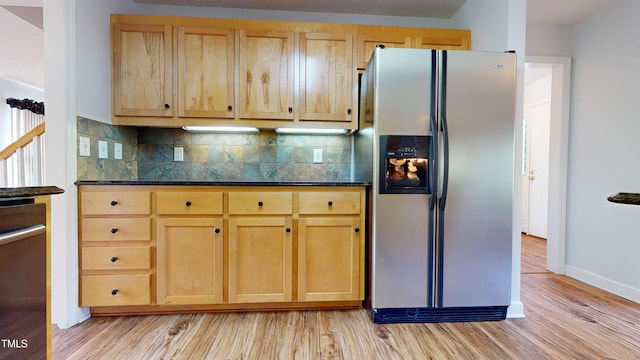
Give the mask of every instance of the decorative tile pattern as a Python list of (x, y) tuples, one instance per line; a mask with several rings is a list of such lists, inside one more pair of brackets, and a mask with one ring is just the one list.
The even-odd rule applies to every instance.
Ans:
[[(189, 133), (181, 129), (114, 126), (78, 117), (78, 136), (88, 136), (91, 140), (91, 157), (78, 157), (78, 180), (158, 180), (191, 181), (346, 181), (350, 179), (351, 140), (350, 136), (298, 135), (282, 135), (265, 129), (258, 134), (211, 134)], [(109, 159), (98, 159), (97, 140), (108, 140), (110, 150)], [(113, 142), (123, 143), (123, 160), (113, 160)], [(173, 161), (174, 147), (184, 147), (184, 162)], [(319, 164), (313, 163), (313, 149), (323, 149), (323, 162)]]

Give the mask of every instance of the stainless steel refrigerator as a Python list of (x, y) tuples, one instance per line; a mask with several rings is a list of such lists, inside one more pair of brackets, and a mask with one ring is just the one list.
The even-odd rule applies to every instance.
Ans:
[(512, 255), (512, 227), (514, 179), (514, 138), (516, 54), (508, 52), (499, 53), (418, 49), (401, 49), (377, 47), (361, 79), (360, 129), (354, 137), (354, 178), (372, 181), (369, 296), (372, 318), (376, 323), (417, 322), (482, 321), (505, 319), (510, 302)]

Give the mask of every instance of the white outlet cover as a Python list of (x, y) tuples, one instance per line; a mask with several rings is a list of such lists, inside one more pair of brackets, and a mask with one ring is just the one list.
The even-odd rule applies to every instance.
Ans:
[(101, 140), (99, 141), (98, 142), (99, 158), (108, 158), (108, 145), (107, 141), (103, 141)]
[(114, 145), (114, 159), (122, 159), (122, 144), (116, 142)]
[(90, 156), (90, 138), (81, 136), (79, 138), (79, 155), (82, 156)]
[(313, 163), (322, 163), (323, 159), (323, 150), (318, 148), (314, 149), (313, 150)]
[(184, 161), (184, 151), (183, 147), (174, 147), (174, 161)]

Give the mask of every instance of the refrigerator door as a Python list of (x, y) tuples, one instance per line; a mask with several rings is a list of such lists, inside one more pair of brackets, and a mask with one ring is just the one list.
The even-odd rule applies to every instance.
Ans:
[[(371, 299), (373, 308), (429, 307), (432, 282), (429, 277), (429, 269), (433, 264), (429, 247), (433, 242), (429, 238), (434, 236), (429, 219), (428, 194), (381, 194), (379, 177), (375, 175), (373, 183), (373, 249)], [(373, 91), (373, 121), (375, 130), (374, 145), (374, 175), (385, 169), (380, 169), (380, 137), (384, 135), (402, 135), (425, 136), (431, 135), (430, 120), (432, 112), (432, 80), (435, 52), (413, 49), (376, 49), (375, 54), (367, 69), (367, 77), (373, 66), (373, 81), (368, 84), (368, 91)]]
[(442, 53), (443, 73), (441, 85), (446, 91), (440, 96), (443, 102), (440, 106), (442, 127), (449, 134), (442, 147), (448, 150), (448, 163), (443, 165), (448, 180), (443, 189), (438, 216), (441, 228), (438, 237), (439, 258), (438, 275), (440, 283), (435, 305), (442, 307), (501, 306), (510, 305), (512, 225), (512, 212), (514, 164), (515, 78), (516, 68), (515, 53), (491, 53), (456, 51), (447, 51)]

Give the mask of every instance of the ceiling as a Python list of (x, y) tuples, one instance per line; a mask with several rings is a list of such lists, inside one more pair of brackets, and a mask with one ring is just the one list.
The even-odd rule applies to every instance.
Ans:
[[(0, 54), (0, 77), (12, 80), (43, 89), (44, 85), (44, 45), (36, 46), (44, 43), (42, 14), (43, 0), (0, 0), (0, 30), (3, 50)], [(130, 0), (142, 4), (157, 4), (224, 7), (335, 13), (423, 17), (450, 18), (462, 7), (467, 0)], [(613, 0), (527, 0), (527, 23), (573, 24), (590, 15)]]

